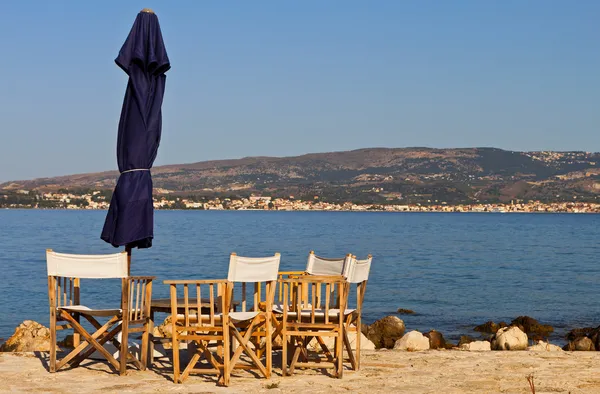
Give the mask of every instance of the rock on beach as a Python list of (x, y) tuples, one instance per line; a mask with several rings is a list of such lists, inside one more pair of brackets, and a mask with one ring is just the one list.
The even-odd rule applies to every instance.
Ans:
[(506, 327), (498, 330), (491, 342), (491, 348), (494, 350), (525, 350), (528, 345), (528, 339), (527, 335), (522, 330), (517, 327)]
[(459, 346), (461, 350), (470, 351), (491, 351), (491, 345), (489, 341), (472, 341), (474, 342), (464, 343), (463, 344)]
[(387, 316), (376, 321), (370, 325), (363, 325), (361, 329), (364, 335), (374, 344), (377, 349), (384, 348), (392, 349), (398, 339), (399, 339), (405, 334), (405, 325), (403, 321), (396, 316)]
[(416, 351), (429, 350), (430, 348), (430, 344), (429, 339), (421, 333), (417, 331), (412, 331), (406, 334), (395, 343), (394, 348), (396, 350)]
[(0, 352), (26, 352), (41, 351), (45, 352), (50, 350), (50, 332), (48, 328), (32, 320), (25, 320), (16, 328), (14, 333), (0, 348)]
[(591, 338), (585, 337), (580, 337), (568, 343), (563, 349), (569, 351), (592, 351), (596, 350), (595, 346)]
[(542, 351), (540, 352), (549, 351), (562, 351), (564, 350), (560, 347), (541, 340), (539, 340), (536, 344), (528, 347), (527, 350), (530, 351)]
[(504, 322), (496, 323), (492, 321), (488, 321), (488, 322), (482, 324), (475, 327), (474, 330), (478, 332), (493, 334), (494, 334), (501, 328), (507, 327), (507, 324)]
[(432, 330), (428, 332), (423, 334), (423, 335), (429, 339), (430, 347), (430, 349), (444, 349), (448, 347), (448, 345), (443, 335), (443, 334), (438, 331), (434, 330)]

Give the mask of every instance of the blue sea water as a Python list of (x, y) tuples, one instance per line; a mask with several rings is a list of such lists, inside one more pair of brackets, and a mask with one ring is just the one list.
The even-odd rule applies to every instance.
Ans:
[[(414, 310), (417, 314), (400, 316), (405, 322), (408, 330), (439, 330), (450, 340), (457, 340), (460, 335), (477, 335), (472, 327), (488, 320), (508, 322), (519, 315), (528, 315), (555, 327), (554, 343), (564, 343), (564, 335), (570, 328), (600, 325), (600, 305), (597, 301), (600, 290), (600, 215), (554, 214), (408, 213), (345, 212), (186, 211), (157, 211), (155, 217), (155, 242), (151, 249), (133, 251), (132, 274), (157, 275), (154, 297), (168, 297), (168, 290), (161, 280), (192, 278), (224, 278), (227, 274), (229, 252), (253, 256), (282, 252), (281, 270), (303, 270), (308, 252), (313, 249), (320, 255), (333, 257), (353, 253), (362, 258), (371, 252), (374, 257), (364, 305), (364, 320), (368, 323), (395, 312), (400, 307)], [(99, 239), (105, 215), (102, 211), (0, 210), (0, 337), (7, 338), (22, 320), (31, 319), (48, 324), (48, 311), (45, 248), (68, 253), (111, 253), (117, 250)], [(105, 303), (118, 302), (118, 283), (107, 281), (84, 281), (82, 285), (82, 301), (101, 299)]]

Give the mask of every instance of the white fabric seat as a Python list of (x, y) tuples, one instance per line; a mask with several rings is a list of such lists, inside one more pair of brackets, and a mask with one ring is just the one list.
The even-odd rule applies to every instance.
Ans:
[(239, 322), (246, 321), (254, 319), (260, 312), (258, 311), (249, 311), (245, 312), (231, 312), (229, 313), (229, 317), (233, 320)]
[(72, 313), (79, 313), (89, 315), (91, 316), (110, 317), (122, 314), (122, 309), (92, 309), (86, 306), (82, 305), (73, 305), (71, 306), (62, 306), (57, 308), (57, 309), (66, 311)]

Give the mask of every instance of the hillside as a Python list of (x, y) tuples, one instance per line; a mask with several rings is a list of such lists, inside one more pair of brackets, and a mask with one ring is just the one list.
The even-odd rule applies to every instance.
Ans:
[[(208, 161), (188, 164), (160, 166), (153, 169), (154, 187), (158, 193), (204, 196), (246, 196), (254, 194), (311, 199), (315, 196), (331, 201), (381, 202), (408, 203), (435, 201), (451, 203), (482, 201), (509, 201), (513, 199), (537, 199), (543, 201), (571, 201), (575, 195), (578, 200), (597, 201), (600, 197), (600, 153), (578, 152), (520, 152), (489, 148), (442, 149), (422, 148), (367, 148), (353, 151), (309, 154), (293, 157), (251, 157), (233, 160)], [(119, 173), (107, 172), (8, 182), (0, 185), (2, 191), (28, 190), (49, 191), (60, 189), (80, 190), (85, 189), (112, 189)]]

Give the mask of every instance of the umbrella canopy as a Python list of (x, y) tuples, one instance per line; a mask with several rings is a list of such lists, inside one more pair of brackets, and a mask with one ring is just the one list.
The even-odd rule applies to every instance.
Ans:
[(132, 28), (115, 61), (129, 77), (118, 128), (117, 158), (120, 175), (109, 208), (100, 238), (116, 247), (122, 246), (144, 248), (152, 247), (153, 231), (153, 217), (152, 182), (150, 170), (156, 157), (161, 137), (162, 118), (161, 111), (166, 79), (165, 72), (171, 68), (164, 44), (157, 16), (150, 10), (142, 10), (137, 16)]

